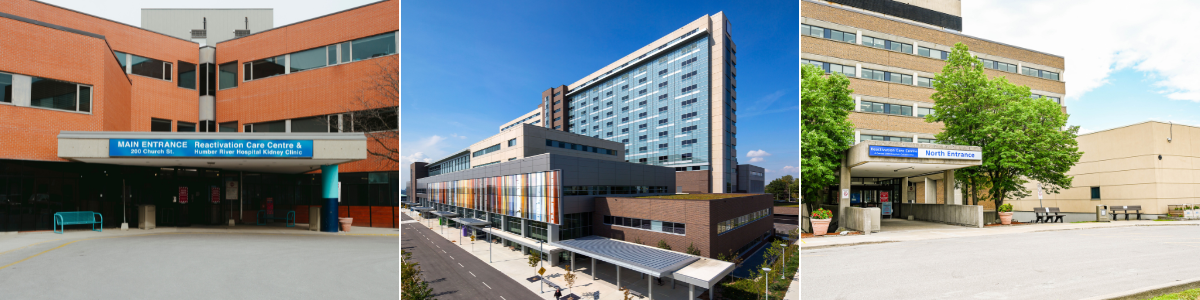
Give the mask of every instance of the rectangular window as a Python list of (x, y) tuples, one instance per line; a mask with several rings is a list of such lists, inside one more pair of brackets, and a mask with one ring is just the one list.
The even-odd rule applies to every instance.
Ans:
[(216, 88), (216, 76), (215, 65), (211, 63), (205, 63), (198, 66), (199, 74), (198, 78), (199, 80), (199, 95), (204, 96), (213, 96)]
[(296, 72), (323, 67), (327, 65), (326, 61), (327, 59), (325, 47), (320, 47), (290, 54), (290, 72)]
[(912, 106), (908, 105), (878, 103), (869, 101), (861, 101), (860, 106), (860, 111), (867, 112), (881, 113), (908, 116), (912, 116)]
[(286, 56), (278, 56), (254, 61), (247, 63), (248, 71), (251, 76), (249, 80), (254, 80), (285, 74)]
[(151, 121), (151, 132), (171, 132), (171, 125), (172, 121), (171, 120), (152, 118)]
[(867, 46), (884, 49), (892, 51), (907, 53), (913, 53), (912, 45), (910, 44), (901, 43), (867, 36), (862, 36), (862, 45)]
[(130, 63), (132, 64), (130, 74), (139, 75), (168, 81), (172, 80), (171, 74), (172, 72), (172, 64), (168, 62), (138, 56), (134, 55), (130, 55), (131, 59)]
[(126, 53), (121, 52), (117, 51), (114, 51), (114, 55), (118, 61), (119, 64), (122, 68), (123, 71), (127, 65), (127, 60)]
[(1030, 76), (1038, 77), (1046, 79), (1055, 80), (1059, 80), (1059, 73), (1052, 72), (1036, 69), (1025, 67), (1022, 68), (1022, 74)]
[(189, 62), (178, 61), (178, 79), (177, 86), (183, 88), (196, 89), (197, 78), (196, 75), (196, 64), (188, 63)]
[(355, 61), (394, 54), (397, 54), (396, 44), (397, 46), (396, 31), (364, 38), (352, 41), (351, 46), (353, 53), (352, 59)]
[(918, 86), (927, 87), (931, 87), (932, 89), (932, 84), (935, 80), (930, 78), (922, 77), (917, 77), (917, 84)]
[(860, 77), (866, 79), (881, 80), (885, 80), (884, 76), (885, 72), (881, 71), (863, 68), (862, 73)]
[(918, 138), (918, 143), (924, 143), (937, 144), (937, 140), (935, 139)]
[(948, 53), (944, 51), (933, 49), (922, 47), (918, 47), (917, 54), (923, 56), (941, 60), (948, 60)]
[(294, 119), (291, 122), (291, 132), (329, 132), (328, 116), (316, 116), (314, 117)]
[(860, 141), (870, 140), (885, 141), (909, 142), (913, 141), (912, 137), (896, 137), (890, 136), (868, 135), (860, 135)]
[(234, 88), (238, 86), (237, 74), (238, 62), (235, 61), (219, 65), (219, 89)]
[(0, 88), (2, 88), (3, 95), (0, 98), (0, 102), (13, 103), (13, 94), (12, 75), (0, 73)]
[(266, 122), (262, 123), (252, 124), (253, 132), (286, 132), (286, 125), (285, 121), (280, 121)]
[(515, 137), (514, 139), (510, 139), (508, 142), (508, 147), (512, 147), (516, 145), (517, 144), (517, 140)]
[(920, 107), (918, 108), (917, 109), (917, 116), (919, 117), (923, 117), (925, 116), (933, 113), (934, 109), (930, 108)]
[(238, 132), (238, 122), (236, 121), (233, 121), (229, 122), (224, 122), (219, 124), (218, 126), (219, 132)]
[(845, 42), (852, 43), (856, 43), (856, 34), (814, 26), (802, 24), (802, 34), (820, 38), (825, 38)]
[[(57, 80), (35, 77), (31, 77), (31, 85), (30, 92), (31, 106), (72, 111), (90, 112), (91, 103), (91, 87)], [(11, 92), (6, 92), (6, 97), (11, 99)], [(11, 89), (11, 82), (8, 87)]]
[(496, 144), (487, 148), (477, 151), (472, 154), (472, 157), (477, 157), (501, 150), (500, 149), (500, 144)]
[(196, 125), (195, 123), (179, 121), (177, 123), (176, 121), (177, 126), (176, 128), (176, 132), (196, 132)]
[(1092, 187), (1090, 188), (1091, 192), (1091, 199), (1101, 199), (1101, 196), (1100, 187)]

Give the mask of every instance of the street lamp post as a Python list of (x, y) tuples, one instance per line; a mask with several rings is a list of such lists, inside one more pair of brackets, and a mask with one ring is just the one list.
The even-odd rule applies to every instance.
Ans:
[(768, 274), (762, 278), (764, 278), (764, 298), (765, 300), (769, 300), (769, 272), (772, 270), (769, 268), (763, 268), (764, 271), (768, 272)]
[(489, 247), (489, 263), (492, 263), (492, 244), (491, 240), (493, 236), (493, 231), (491, 226), (488, 226), (490, 227), (486, 227), (490, 230), (488, 231)]
[(783, 246), (783, 263), (781, 273), (781, 279), (784, 279), (784, 273), (786, 273), (786, 264), (787, 248), (786, 243), (781, 243), (781, 246)]
[[(541, 257), (543, 249), (541, 240), (539, 240), (539, 251), (538, 256), (540, 268), (544, 268), (544, 262), (542, 262), (542, 257)], [(540, 279), (539, 277), (541, 283), (539, 286), (542, 292), (543, 294), (544, 292), (544, 286), (545, 278), (540, 275), (542, 274), (539, 274)]]

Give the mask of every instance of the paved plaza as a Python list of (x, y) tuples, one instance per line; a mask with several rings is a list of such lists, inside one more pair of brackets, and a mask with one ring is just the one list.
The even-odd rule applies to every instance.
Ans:
[(306, 223), (291, 228), (279, 226), (192, 227), (121, 231), (113, 228), (98, 232), (87, 230), (69, 230), (64, 234), (41, 232), (0, 235), (0, 296), (5, 299), (394, 299), (398, 297), (399, 284), (398, 229), (354, 227), (350, 233), (322, 233), (307, 231)]

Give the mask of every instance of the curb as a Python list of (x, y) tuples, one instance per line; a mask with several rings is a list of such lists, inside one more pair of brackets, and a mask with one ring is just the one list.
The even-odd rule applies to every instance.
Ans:
[[(1184, 224), (1138, 224), (1118, 225), (1099, 227), (1077, 228), (1068, 228), (1048, 229), (1036, 230), (1022, 233), (1052, 232), (1057, 231), (1084, 230), (1111, 228), (1138, 227), (1178, 226), (1200, 226), (1200, 224), (1194, 223), (1188, 223)], [(823, 245), (818, 245), (803, 247), (801, 247), (801, 251), (841, 247), (856, 246), (873, 244), (877, 244), (901, 242), (906, 242), (902, 240), (886, 240), (882, 241), (857, 242), (845, 244)], [(944, 238), (926, 239), (921, 240), (934, 240), (958, 238), (964, 238), (962, 237), (942, 237)], [(917, 240), (907, 240), (910, 241), (919, 241)], [(1009, 233), (1012, 234), (1019, 234), (1017, 233)], [(998, 235), (1005, 235), (1003, 234), (995, 234)]]
[(1191, 289), (1200, 288), (1200, 278), (1194, 278), (1186, 280), (1179, 280), (1175, 282), (1147, 287), (1128, 291), (1093, 297), (1083, 299), (1085, 300), (1135, 300), (1148, 299), (1159, 296)]

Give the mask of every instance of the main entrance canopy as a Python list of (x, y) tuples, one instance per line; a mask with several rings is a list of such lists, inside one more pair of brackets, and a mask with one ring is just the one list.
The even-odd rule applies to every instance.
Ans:
[(366, 159), (367, 153), (367, 139), (363, 133), (244, 133), (158, 132), (120, 132), (62, 131), (58, 136), (58, 156), (71, 161), (135, 166), (215, 168), (238, 171), (281, 173), (303, 173), (315, 170), (324, 165), (333, 165)]

